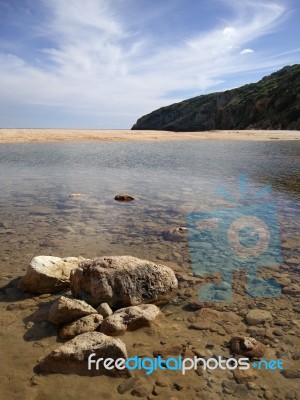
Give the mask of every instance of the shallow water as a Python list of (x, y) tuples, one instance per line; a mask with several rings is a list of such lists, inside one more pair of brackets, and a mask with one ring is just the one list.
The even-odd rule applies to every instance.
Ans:
[[(175, 227), (186, 226), (190, 212), (207, 212), (241, 205), (240, 173), (248, 174), (248, 184), (245, 204), (251, 205), (255, 194), (266, 185), (272, 184), (272, 192), (260, 202), (275, 203), (284, 259), (299, 258), (300, 142), (288, 142), (188, 141), (184, 142), (142, 143), (97, 143), (17, 144), (0, 146), (0, 276), (4, 279), (12, 279), (23, 274), (32, 257), (39, 254), (61, 256), (75, 256), (92, 257), (109, 254), (128, 254), (156, 261), (191, 272), (191, 262), (188, 241), (174, 242), (163, 239), (162, 232)], [(9, 334), (3, 333), (1, 337), (3, 348), (14, 348), (13, 353), (6, 353), (7, 373), (3, 373), (6, 393), (12, 393), (14, 385), (16, 398), (22, 398), (24, 382), (33, 374), (33, 362), (41, 353), (37, 347), (29, 347), (23, 339), (24, 328), (20, 320)], [(86, 378), (60, 377), (45, 377), (43, 383), (33, 392), (29, 389), (28, 398), (51, 398), (51, 387), (57, 382), (66, 387), (64, 391), (52, 398), (73, 398), (79, 385), (86, 383)], [(113, 198), (118, 193), (129, 193), (136, 199), (129, 203), (118, 203)], [(230, 202), (215, 191), (221, 184), (236, 202)], [(138, 337), (141, 342), (147, 341), (147, 334), (143, 332), (131, 338), (130, 334), (126, 340), (132, 343)], [(101, 382), (109, 393), (109, 380), (104, 377)], [(24, 365), (13, 371), (19, 356)], [(89, 394), (97, 396), (93, 385), (89, 385)], [(70, 193), (81, 193), (81, 198), (69, 198)], [(24, 377), (17, 383), (17, 375), (22, 373)]]
[[(169, 227), (185, 225), (189, 211), (211, 210), (233, 205), (216, 194), (216, 186), (221, 184), (239, 201), (239, 173), (247, 173), (249, 178), (249, 195), (253, 196), (259, 188), (271, 183), (273, 187), (271, 199), (276, 202), (279, 212), (292, 218), (298, 214), (296, 208), (300, 193), (300, 146), (299, 142), (236, 142), (198, 141), (194, 142), (158, 143), (79, 143), (1, 145), (0, 150), (0, 180), (1, 184), (0, 205), (1, 222), (5, 224), (1, 229), (1, 272), (8, 271), (13, 273), (17, 265), (26, 265), (33, 255), (42, 254), (96, 256), (112, 251), (117, 254), (130, 252), (145, 257), (155, 256), (156, 249), (161, 252), (161, 232)], [(123, 192), (134, 195), (136, 200), (130, 203), (121, 204), (114, 201), (114, 195)], [(68, 196), (72, 193), (81, 193), (81, 198), (73, 199)]]

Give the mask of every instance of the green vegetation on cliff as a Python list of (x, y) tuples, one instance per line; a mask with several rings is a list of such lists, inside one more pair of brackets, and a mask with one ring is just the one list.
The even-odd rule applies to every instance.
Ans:
[(300, 63), (292, 66), (287, 66), (255, 83), (245, 85), (239, 88), (195, 97), (154, 111), (140, 118), (131, 129), (144, 130), (196, 131), (214, 130), (249, 129), (281, 129), (300, 130)]

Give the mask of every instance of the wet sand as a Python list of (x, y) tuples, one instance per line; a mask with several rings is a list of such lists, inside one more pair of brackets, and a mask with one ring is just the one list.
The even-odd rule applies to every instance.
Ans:
[(233, 130), (197, 132), (178, 132), (146, 130), (101, 130), (59, 129), (0, 129), (0, 144), (9, 143), (57, 142), (79, 142), (102, 141), (124, 141), (128, 142), (135, 141), (158, 141), (191, 140), (245, 140), (249, 141), (284, 140), (300, 140), (300, 131), (257, 130)]

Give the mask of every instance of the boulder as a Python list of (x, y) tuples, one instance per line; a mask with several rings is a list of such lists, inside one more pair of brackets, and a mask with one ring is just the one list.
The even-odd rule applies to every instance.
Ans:
[(101, 324), (103, 320), (103, 316), (99, 314), (90, 314), (92, 315), (88, 315), (66, 325), (61, 328), (59, 332), (59, 336), (64, 339), (71, 339), (83, 333), (95, 331)]
[(151, 321), (152, 321), (161, 313), (158, 307), (152, 304), (144, 304), (139, 306), (134, 306), (123, 308), (118, 310), (112, 315), (106, 318), (103, 322), (100, 329), (105, 334), (113, 336), (123, 334), (127, 331), (133, 331), (146, 326), (150, 326)]
[(109, 305), (106, 303), (101, 303), (99, 307), (97, 308), (97, 312), (105, 318), (113, 314), (113, 312)]
[(102, 257), (91, 260), (86, 260), (81, 263), (79, 267), (71, 273), (70, 278), (71, 289), (74, 296), (81, 298), (96, 307), (105, 301), (113, 309), (145, 303), (155, 302), (169, 300), (173, 295), (178, 286), (178, 283), (174, 273), (170, 268), (145, 260), (129, 256), (113, 256), (109, 257)]
[(70, 286), (70, 273), (73, 269), (77, 268), (79, 264), (84, 258), (70, 257), (62, 259), (63, 258), (48, 256), (36, 256), (31, 261), (27, 269), (26, 273), (21, 279), (19, 283), (19, 288), (25, 291), (29, 291), (37, 293), (51, 293), (60, 291)]
[(252, 309), (247, 313), (246, 318), (247, 323), (252, 326), (255, 325), (262, 325), (266, 323), (267, 322), (271, 322), (273, 318), (271, 313), (270, 312), (266, 310), (256, 309)]
[(300, 285), (295, 284), (291, 284), (283, 288), (282, 293), (288, 295), (294, 295), (299, 296), (300, 294)]
[(95, 363), (91, 364), (91, 368), (88, 370), (88, 359), (91, 354), (94, 353), (93, 360), (110, 358), (116, 360), (120, 358), (127, 359), (127, 353), (125, 344), (121, 340), (110, 337), (98, 332), (88, 332), (80, 335), (53, 350), (41, 361), (40, 366), (41, 371), (47, 373), (53, 373), (74, 374), (86, 376), (92, 376), (105, 375), (117, 377), (129, 377), (130, 375), (128, 369), (117, 369), (114, 365), (114, 369), (106, 369), (103, 364), (103, 361), (99, 362), (99, 366), (98, 370)]
[(97, 314), (96, 310), (84, 301), (75, 299), (68, 298), (64, 296), (59, 297), (52, 305), (50, 309), (48, 318), (51, 323), (56, 324), (65, 324), (71, 322), (88, 315), (93, 314)]
[(247, 357), (252, 358), (252, 357), (256, 358), (260, 358), (264, 355), (265, 349), (265, 345), (262, 343), (253, 338), (249, 337), (232, 337), (229, 343), (231, 349), (233, 353), (237, 354), (241, 354)]

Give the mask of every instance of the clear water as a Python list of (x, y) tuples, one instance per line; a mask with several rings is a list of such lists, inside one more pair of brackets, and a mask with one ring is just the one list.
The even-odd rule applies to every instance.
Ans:
[[(1, 185), (0, 200), (0, 272), (15, 274), (25, 267), (33, 256), (39, 254), (48, 254), (60, 256), (80, 255), (90, 257), (107, 254), (130, 254), (147, 258), (186, 263), (189, 257), (187, 243), (176, 244), (162, 239), (162, 232), (167, 229), (186, 225), (188, 213), (192, 211), (206, 211), (231, 206), (227, 201), (216, 194), (216, 186), (222, 184), (238, 201), (239, 197), (239, 173), (247, 173), (249, 178), (248, 195), (253, 195), (266, 184), (271, 184), (273, 188), (271, 196), (277, 205), (283, 240), (291, 236), (296, 239), (300, 228), (294, 224), (299, 215), (300, 181), (300, 142), (183, 141), (156, 143), (93, 143), (17, 144), (0, 146), (0, 181)], [(119, 203), (114, 200), (115, 193), (129, 193), (135, 197), (135, 201), (128, 203)], [(73, 199), (68, 196), (72, 193), (81, 193), (81, 198)]]

